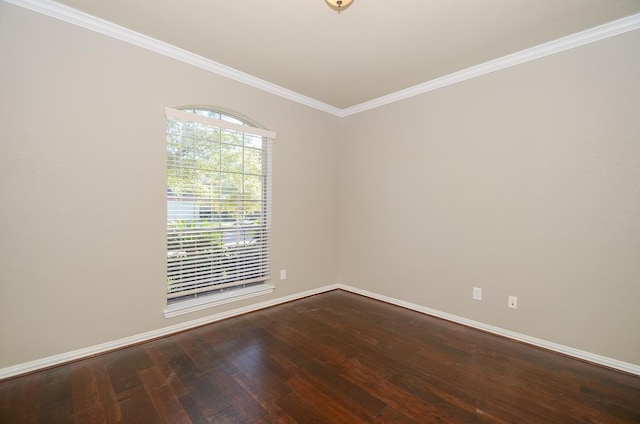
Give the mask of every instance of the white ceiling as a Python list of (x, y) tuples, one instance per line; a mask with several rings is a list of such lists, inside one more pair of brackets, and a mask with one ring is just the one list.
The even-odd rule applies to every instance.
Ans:
[(347, 108), (482, 63), (640, 12), (640, 0), (355, 0), (350, 8), (339, 14), (328, 7), (323, 0), (181, 0), (57, 0), (63, 4), (167, 43), (340, 109)]

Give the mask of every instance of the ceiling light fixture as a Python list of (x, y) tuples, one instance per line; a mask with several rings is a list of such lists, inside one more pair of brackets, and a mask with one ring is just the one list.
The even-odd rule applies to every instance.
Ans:
[(354, 0), (325, 0), (328, 5), (339, 13), (343, 10), (349, 7), (353, 1)]

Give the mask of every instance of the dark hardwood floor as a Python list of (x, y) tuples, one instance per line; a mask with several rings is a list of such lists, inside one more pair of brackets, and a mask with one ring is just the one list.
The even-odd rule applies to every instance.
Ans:
[(0, 423), (342, 423), (640, 423), (640, 379), (401, 308), (345, 292), (334, 291), (227, 320), (159, 340), (0, 383)]

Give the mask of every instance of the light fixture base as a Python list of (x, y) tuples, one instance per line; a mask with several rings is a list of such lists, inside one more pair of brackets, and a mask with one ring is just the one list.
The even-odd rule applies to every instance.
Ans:
[(339, 13), (347, 8), (352, 4), (353, 0), (325, 0), (328, 5)]

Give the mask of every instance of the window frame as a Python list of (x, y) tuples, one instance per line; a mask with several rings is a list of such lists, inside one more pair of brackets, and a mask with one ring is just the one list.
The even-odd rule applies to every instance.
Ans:
[[(179, 109), (165, 108), (166, 123), (167, 175), (167, 257), (166, 266), (167, 286), (166, 295), (167, 305), (163, 312), (166, 318), (274, 292), (271, 284), (270, 239), (272, 199), (271, 193), (272, 155), (272, 143), (275, 138), (275, 133), (255, 125), (247, 119), (226, 110), (205, 106), (187, 106)], [(242, 171), (224, 170), (222, 152), (220, 156), (219, 169), (213, 169), (213, 162), (205, 162), (207, 168), (196, 168), (203, 173), (211, 171), (211, 175), (228, 176), (234, 174), (242, 177), (243, 185), (239, 192), (240, 200), (233, 200), (240, 203), (234, 218), (233, 227), (223, 224), (224, 219), (219, 216), (216, 225), (213, 218), (202, 218), (199, 205), (187, 214), (192, 226), (181, 232), (176, 225), (177, 220), (170, 204), (178, 199), (170, 186), (171, 171), (180, 172), (187, 167), (181, 160), (172, 161), (170, 153), (171, 144), (179, 137), (191, 140), (192, 146), (197, 146), (198, 142), (209, 143), (217, 147), (234, 146), (241, 150)], [(181, 265), (182, 260), (175, 258), (176, 251), (171, 251), (171, 243), (181, 239), (186, 233), (204, 234), (218, 234), (215, 243), (205, 248), (193, 247), (189, 261), (196, 261), (196, 265)], [(198, 196), (193, 192), (184, 195), (194, 195), (194, 204), (205, 204), (221, 213), (223, 203), (231, 200), (222, 200), (224, 190), (220, 184), (218, 193)], [(244, 182), (250, 175), (256, 182), (259, 174), (262, 185), (260, 199), (247, 200)], [(249, 150), (262, 153), (260, 174), (247, 172), (246, 159)], [(261, 204), (257, 220), (249, 226), (244, 220), (246, 209), (245, 203)], [(196, 128), (177, 136), (170, 131), (173, 120), (180, 125), (180, 131), (191, 127)], [(198, 138), (198, 130), (221, 134), (216, 140)], [(223, 243), (225, 235), (232, 231), (242, 235), (242, 241), (237, 237), (235, 242)], [(231, 144), (222, 134), (234, 134), (242, 140), (242, 144)], [(246, 138), (262, 138), (261, 149), (247, 143)], [(235, 254), (235, 256), (221, 264), (220, 258)], [(227, 276), (236, 273), (242, 277), (235, 281)], [(248, 227), (257, 232), (258, 236), (249, 236)], [(186, 178), (179, 183), (189, 184), (196, 180)], [(178, 203), (178, 211), (182, 211), (184, 206)], [(177, 143), (182, 147), (183, 139)]]

